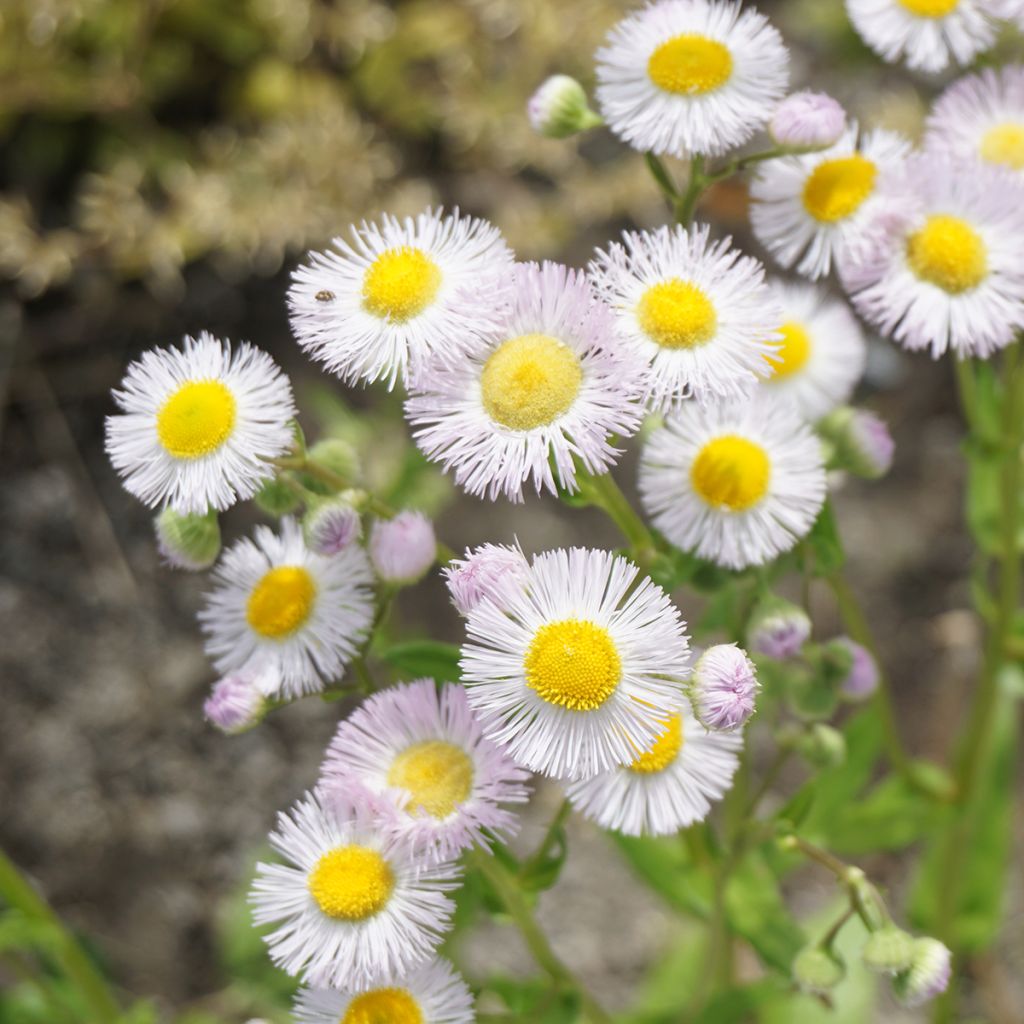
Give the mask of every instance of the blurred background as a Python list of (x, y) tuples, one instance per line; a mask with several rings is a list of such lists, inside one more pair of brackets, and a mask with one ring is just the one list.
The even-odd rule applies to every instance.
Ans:
[[(195, 1021), (283, 1020), (290, 982), (270, 969), (240, 897), (274, 815), (310, 785), (340, 708), (312, 699), (276, 713), (257, 731), (235, 738), (220, 737), (202, 720), (201, 705), (212, 678), (194, 621), (204, 581), (160, 567), (147, 511), (123, 492), (103, 453), (102, 424), (125, 364), (144, 350), (202, 330), (265, 347), (293, 377), (307, 435), (329, 431), (376, 442), (369, 472), (394, 499), (437, 512), (441, 536), (453, 547), (518, 537), (528, 551), (575, 541), (613, 545), (617, 540), (600, 519), (538, 499), (517, 510), (457, 496), (409, 452), (395, 397), (380, 390), (346, 392), (301, 356), (289, 334), (284, 301), (289, 272), (304, 252), (385, 209), (403, 215), (441, 202), (494, 220), (521, 257), (584, 264), (592, 249), (628, 226), (660, 224), (666, 213), (639, 157), (599, 130), (577, 143), (541, 139), (530, 132), (523, 106), (536, 84), (556, 70), (593, 83), (592, 55), (608, 28), (632, 6), (619, 0), (335, 0), (4, 0), (0, 7), (0, 517), (0, 687), (0, 842), (90, 945), (123, 990), (148, 1001), (160, 1018)], [(875, 341), (863, 395), (891, 421), (898, 446), (895, 471), (881, 484), (847, 484), (837, 497), (856, 586), (866, 601), (899, 696), (902, 727), (915, 754), (943, 759), (975, 669), (978, 639), (965, 582), (971, 549), (962, 527), (960, 429), (947, 365), (907, 356)], [(646, 964), (661, 962), (661, 985), (686, 983), (679, 926), (626, 871), (603, 836), (577, 822), (566, 876), (545, 899), (541, 915), (565, 957), (613, 1009), (629, 1005)], [(916, 134), (936, 83), (917, 82), (875, 60), (852, 34), (839, 0), (761, 2), (793, 48), (793, 84), (830, 90), (863, 122)], [(970, 1013), (997, 1022), (1023, 1021), (1024, 903), (1015, 891), (1006, 939), (968, 991)], [(457, 641), (461, 630), (437, 581), (402, 595), (399, 611), (406, 632)], [(463, 950), (467, 970), (530, 973), (529, 963), (509, 931), (490, 927)], [(700, 214), (762, 257), (745, 232), (745, 190), (734, 183), (711, 191)], [(49, 1010), (0, 966), (0, 1022), (52, 1021)], [(916, 1020), (860, 988), (836, 1021)], [(813, 871), (799, 875), (789, 894), (794, 906), (812, 915), (832, 896), (828, 881)], [(863, 864), (898, 896), (907, 879), (895, 855)], [(541, 789), (522, 839), (529, 847), (559, 796)], [(235, 509), (223, 521), (227, 542), (249, 529), (253, 513)], [(819, 594), (821, 636), (838, 629), (827, 595)], [(628, 457), (616, 475), (632, 491), (634, 464)], [(1020, 43), (1008, 38), (999, 61)]]

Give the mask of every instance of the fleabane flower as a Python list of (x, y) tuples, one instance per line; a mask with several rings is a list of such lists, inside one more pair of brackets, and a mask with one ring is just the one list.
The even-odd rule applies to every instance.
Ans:
[(987, 68), (976, 74), (963, 77), (946, 89), (936, 101), (927, 122), (925, 148), (933, 152), (946, 151), (959, 158), (974, 158), (1024, 174), (1024, 65), (1016, 64), (997, 69)]
[(760, 688), (754, 666), (743, 650), (733, 644), (720, 644), (707, 648), (696, 661), (690, 686), (693, 709), (698, 720), (706, 729), (714, 731), (734, 731), (743, 725), (754, 712), (757, 694)]
[(588, 270), (597, 292), (616, 314), (618, 332), (625, 349), (633, 351), (637, 360), (650, 366), (645, 397), (654, 410), (666, 410), (691, 397), (704, 401), (747, 396), (756, 386), (778, 344), (781, 312), (766, 289), (762, 264), (732, 247), (729, 239), (711, 242), (707, 225), (697, 226), (688, 231), (681, 227), (664, 227), (654, 232), (624, 232), (622, 243), (611, 243), (606, 251), (598, 251)]
[(794, 268), (801, 275), (815, 280), (828, 274), (839, 253), (858, 236), (866, 220), (879, 205), (879, 185), (891, 175), (898, 173), (910, 151), (910, 144), (898, 134), (882, 130), (866, 133), (858, 145), (858, 128), (852, 125), (834, 146), (820, 152), (765, 161), (751, 182), (751, 224), (756, 238), (784, 268)]
[(640, 459), (640, 500), (656, 528), (674, 545), (727, 568), (737, 569), (763, 564), (793, 547), (810, 530), (824, 502), (826, 485), (820, 442), (792, 409), (763, 398), (753, 402), (684, 407), (651, 433)]
[(398, 811), (395, 829), (409, 838), (417, 852), (427, 858), (449, 859), (472, 845), (486, 845), (485, 832), (507, 837), (516, 830), (516, 818), (506, 805), (525, 803), (527, 773), (513, 762), (502, 749), (484, 737), (461, 685), (447, 684), (439, 689), (431, 678), (379, 691), (341, 723), (327, 751), (321, 772), (321, 786), (357, 784), (390, 800)]
[(919, 1007), (947, 990), (952, 970), (952, 956), (950, 950), (939, 940), (927, 936), (913, 940), (910, 968), (894, 976), (893, 987), (897, 998), (905, 1007)]
[(846, 0), (847, 12), (856, 31), (871, 49), (889, 63), (904, 62), (912, 69), (932, 73), (941, 71), (951, 63), (969, 65), (976, 55), (988, 49), (995, 40), (998, 28), (990, 0)]
[(775, 111), (769, 126), (769, 133), (776, 144), (788, 146), (830, 146), (835, 144), (843, 134), (846, 124), (846, 111), (833, 97), (825, 93), (806, 91), (801, 91), (787, 96)]
[(831, 298), (822, 287), (811, 284), (771, 281), (770, 285), (773, 297), (783, 311), (780, 348), (770, 358), (770, 375), (764, 380), (764, 391), (773, 399), (792, 406), (806, 422), (815, 423), (832, 410), (849, 399), (864, 370), (867, 352), (866, 342), (858, 321), (844, 302)]
[(750, 651), (778, 660), (793, 658), (800, 653), (811, 634), (812, 623), (804, 609), (784, 599), (769, 595), (760, 600), (754, 609), (747, 627), (747, 646)]
[(529, 575), (529, 563), (518, 546), (485, 544), (472, 551), (467, 550), (464, 558), (451, 560), (442, 571), (453, 602), (460, 615), (467, 616), (482, 600), (490, 600), (501, 604), (505, 591), (524, 588)]
[(256, 662), (276, 672), (280, 689), (274, 695), (293, 697), (321, 690), (327, 682), (338, 679), (364, 639), (373, 617), (372, 573), (366, 555), (356, 544), (333, 556), (316, 555), (306, 547), (300, 526), (290, 517), (283, 518), (279, 535), (264, 525), (256, 528), (253, 539), (241, 539), (226, 552), (214, 572), (216, 586), (199, 618), (207, 637), (206, 648), (220, 672), (240, 671)]
[(951, 161), (948, 156), (923, 152), (908, 162), (905, 175), (890, 189), (891, 209), (879, 212), (867, 229), (861, 244), (849, 247), (840, 265), (840, 275), (857, 311), (874, 327), (910, 350), (929, 350), (936, 359), (950, 349), (959, 356), (987, 357), (1011, 342), (1024, 323), (1024, 270), (1020, 241), (1024, 234), (1024, 182), (1009, 170), (973, 161)]
[(533, 559), (526, 588), (503, 595), (502, 606), (483, 600), (470, 613), (460, 662), (470, 704), (480, 717), (485, 737), (505, 746), (517, 763), (559, 779), (586, 776), (628, 761), (657, 737), (668, 712), (684, 699), (681, 681), (688, 666), (688, 642), (679, 613), (663, 590), (647, 578), (638, 579), (640, 570), (626, 559), (605, 551), (576, 548), (546, 552)]
[(457, 484), (473, 495), (494, 499), (500, 494), (519, 502), (528, 483), (536, 490), (576, 489), (575, 457), (590, 473), (604, 473), (620, 453), (610, 444), (610, 435), (629, 436), (638, 429), (642, 412), (637, 401), (646, 369), (618, 344), (610, 311), (592, 294), (584, 274), (554, 263), (517, 265), (514, 274), (514, 302), (499, 331), (453, 366), (432, 365), (420, 376), (406, 405), (406, 414), (414, 429), (414, 438), (427, 457), (452, 472)]
[(386, 380), (391, 388), (398, 379), (405, 384), (427, 358), (440, 352), (454, 359), (464, 345), (493, 329), (500, 320), (507, 278), (514, 258), (497, 229), (485, 221), (429, 209), (415, 218), (400, 220), (385, 214), (378, 223), (363, 223), (351, 231), (351, 241), (335, 238), (332, 251), (310, 253), (308, 263), (295, 270), (288, 300), (292, 329), (302, 349), (348, 383)]
[(743, 744), (738, 733), (712, 732), (699, 723), (686, 702), (668, 715), (654, 741), (635, 751), (625, 764), (591, 777), (571, 782), (565, 791), (575, 810), (602, 827), (631, 835), (664, 835), (676, 832), (706, 818), (712, 803), (727, 793), (738, 764), (737, 752)]
[(788, 83), (788, 53), (778, 32), (756, 10), (742, 10), (739, 3), (714, 0), (660, 0), (617, 23), (596, 55), (597, 103), (611, 131), (638, 151), (673, 155), (702, 154), (717, 155), (744, 143), (768, 120)]
[(383, 980), (368, 989), (339, 991), (334, 989), (304, 987), (297, 993), (293, 1014), (296, 1024), (472, 1024), (475, 1019), (473, 997), (465, 982), (446, 960), (437, 958), (427, 964), (399, 977)]
[(415, 583), (422, 578), (433, 564), (437, 553), (437, 541), (432, 522), (423, 513), (412, 510), (404, 510), (390, 519), (379, 519), (373, 525), (368, 545), (368, 549), (373, 567), (379, 578), (384, 582), (399, 585)]
[(564, 74), (557, 74), (546, 79), (530, 98), (527, 105), (527, 113), (532, 128), (541, 135), (553, 138), (565, 138), (601, 124), (603, 120), (590, 109), (586, 92), (578, 81)]
[(266, 706), (265, 687), (261, 687), (261, 680), (252, 672), (229, 674), (213, 685), (210, 695), (203, 705), (204, 717), (219, 730), (229, 735), (242, 732), (256, 725), (262, 719)]
[(292, 441), (291, 418), (296, 414), (290, 382), (267, 354), (244, 342), (233, 348), (204, 331), (195, 339), (186, 336), (182, 348), (152, 349), (128, 367), (120, 388), (112, 394), (122, 413), (106, 417), (106, 450), (127, 491), (152, 508), (164, 503), (180, 514), (205, 514), (210, 507), (220, 511), (253, 496), (274, 468), (267, 463), (289, 449)]
[(450, 924), (454, 903), (448, 893), (458, 885), (458, 868), (450, 861), (425, 862), (414, 856), (407, 842), (386, 828), (386, 817), (363, 794), (349, 799), (339, 793), (306, 795), (289, 813), (279, 815), (278, 828), (269, 836), (272, 847), (287, 863), (259, 863), (250, 895), (256, 925), (273, 924), (278, 926), (264, 937), (274, 963), (292, 975), (301, 975), (313, 986), (357, 990), (414, 968), (433, 954)]

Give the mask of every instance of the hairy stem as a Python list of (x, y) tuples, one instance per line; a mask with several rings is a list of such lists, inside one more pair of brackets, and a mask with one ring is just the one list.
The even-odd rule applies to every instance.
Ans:
[(610, 473), (606, 473), (596, 476), (586, 477), (586, 493), (593, 503), (602, 509), (617, 526), (629, 544), (632, 556), (642, 568), (647, 567), (657, 553), (657, 545), (650, 531), (634, 509)]

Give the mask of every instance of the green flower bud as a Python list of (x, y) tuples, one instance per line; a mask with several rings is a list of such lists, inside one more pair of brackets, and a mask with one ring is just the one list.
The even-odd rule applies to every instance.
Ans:
[(198, 572), (207, 569), (216, 561), (221, 547), (221, 536), (216, 512), (212, 510), (205, 515), (182, 515), (167, 507), (155, 518), (154, 523), (159, 551), (166, 562), (175, 568)]
[(914, 940), (910, 967), (893, 978), (893, 989), (897, 999), (907, 1007), (919, 1006), (945, 991), (951, 975), (952, 960), (950, 950), (939, 940), (927, 937)]
[(862, 950), (862, 959), (869, 968), (880, 973), (895, 974), (909, 968), (912, 962), (914, 941), (911, 935), (892, 925), (886, 925), (870, 935)]
[(253, 499), (259, 508), (271, 516), (280, 517), (288, 514), (296, 509), (301, 502), (294, 492), (278, 475), (267, 480)]
[(811, 763), (822, 768), (833, 767), (843, 763), (846, 756), (846, 742), (843, 734), (834, 728), (823, 723), (815, 723), (801, 739), (798, 745), (798, 750)]
[(891, 467), (894, 450), (894, 444), (887, 425), (879, 416), (867, 410), (843, 407), (829, 414), (818, 426), (818, 432), (833, 448), (829, 464), (835, 468), (845, 469), (859, 476), (869, 479), (876, 479), (885, 475)]
[(845, 966), (837, 956), (818, 946), (808, 946), (795, 957), (792, 967), (793, 980), (802, 991), (812, 994), (825, 995), (841, 982), (845, 976)]
[(308, 459), (322, 466), (351, 484), (359, 476), (359, 462), (356, 450), (349, 442), (340, 438), (328, 437), (317, 442), (308, 450)]
[(554, 138), (564, 138), (602, 124), (602, 118), (589, 108), (587, 95), (579, 82), (567, 75), (556, 75), (547, 79), (536, 91), (528, 102), (527, 111), (531, 126), (540, 134)]

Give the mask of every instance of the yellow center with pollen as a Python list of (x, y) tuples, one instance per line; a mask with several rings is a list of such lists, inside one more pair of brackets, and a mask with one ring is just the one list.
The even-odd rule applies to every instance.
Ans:
[(424, 1024), (425, 1018), (418, 1004), (407, 990), (396, 988), (382, 988), (363, 993), (353, 998), (339, 1024)]
[(824, 161), (815, 168), (806, 181), (803, 192), (803, 204), (808, 213), (821, 223), (833, 223), (851, 216), (873, 192), (878, 170), (873, 162), (858, 154)]
[(423, 312), (433, 301), (441, 284), (442, 274), (436, 263), (421, 249), (409, 245), (386, 250), (377, 257), (365, 273), (362, 291), (363, 308), (374, 315), (400, 323), (404, 323)]
[(732, 75), (733, 59), (727, 47), (717, 41), (698, 34), (687, 33), (679, 35), (659, 45), (648, 59), (648, 75), (655, 85), (666, 92), (685, 95), (696, 95), (708, 93), (724, 85)]
[(570, 348), (556, 338), (542, 334), (527, 334), (507, 340), (488, 358), (481, 375), (481, 391), (484, 408), (493, 421), (513, 430), (531, 430), (551, 423), (569, 409), (579, 392), (583, 377), (580, 360)]
[(655, 774), (663, 771), (676, 760), (684, 741), (681, 715), (675, 713), (669, 719), (664, 730), (647, 751), (641, 754), (628, 766), (631, 771), (642, 774)]
[(615, 692), (621, 677), (621, 661), (614, 643), (607, 629), (586, 620), (568, 619), (545, 624), (536, 632), (523, 661), (528, 686), (548, 703), (576, 711), (592, 711), (601, 707)]
[(761, 446), (745, 438), (733, 435), (726, 435), (711, 440), (700, 450), (691, 467), (691, 482), (698, 495), (710, 505), (735, 511), (746, 510), (757, 504), (768, 491), (771, 469), (769, 457)]
[(693, 283), (672, 277), (651, 287), (642, 295), (637, 308), (638, 320), (642, 330), (660, 346), (670, 349), (688, 349), (701, 346), (713, 338), (717, 328), (717, 314), (714, 306), (703, 290)]
[(922, 280), (935, 285), (950, 294), (960, 294), (974, 288), (982, 282), (987, 275), (988, 263), (986, 246), (979, 234), (965, 221), (949, 215), (932, 215), (923, 226), (907, 239), (907, 262), (915, 274)]
[(982, 138), (980, 152), (983, 159), (989, 162), (1010, 167), (1017, 170), (1024, 170), (1024, 124), (1012, 123), (1005, 123), (989, 129)]
[(312, 610), (316, 594), (316, 585), (306, 568), (292, 566), (282, 566), (269, 570), (252, 590), (247, 603), (246, 614), (248, 623), (255, 632), (268, 639), (280, 639), (293, 633), (305, 623)]
[(772, 379), (786, 378), (797, 372), (806, 364), (811, 352), (811, 343), (808, 331), (800, 324), (791, 320), (780, 327), (782, 339), (778, 349), (766, 358), (773, 369)]
[(941, 18), (952, 12), (958, 6), (959, 0), (899, 0), (900, 5), (909, 12), (920, 17), (935, 18)]
[(229, 437), (236, 421), (236, 401), (228, 387), (219, 380), (187, 381), (163, 404), (157, 415), (157, 432), (160, 443), (173, 456), (183, 459), (196, 459), (217, 450)]
[(412, 795), (407, 809), (411, 811), (420, 808), (437, 818), (445, 818), (467, 799), (471, 791), (473, 779), (473, 762), (461, 748), (445, 741), (434, 740), (413, 744), (395, 757), (387, 776), (387, 784), (407, 790)]
[(308, 876), (308, 888), (319, 908), (326, 916), (340, 920), (357, 921), (365, 920), (381, 911), (387, 903), (393, 890), (394, 880), (391, 868), (377, 851), (358, 845), (348, 845), (331, 850), (321, 856)]

